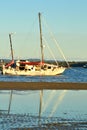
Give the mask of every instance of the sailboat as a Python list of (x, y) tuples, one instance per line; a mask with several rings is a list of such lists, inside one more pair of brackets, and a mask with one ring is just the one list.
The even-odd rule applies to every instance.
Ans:
[(35, 62), (37, 61), (33, 62), (24, 60), (17, 60), (14, 68), (14, 61), (13, 52), (12, 43), (11, 34), (9, 34), (10, 42), (11, 52), (12, 58), (11, 62), (6, 65), (3, 65), (2, 73), (5, 75), (5, 74), (12, 75), (21, 75), (30, 76), (34, 76), (45, 75), (43, 76), (47, 75), (51, 76), (52, 75), (58, 75), (64, 72), (66, 68), (64, 67), (52, 64), (45, 63), (44, 60), (43, 44), (42, 39), (42, 35), (41, 20), (41, 13), (38, 14), (39, 18), (39, 23), (40, 35), (40, 39), (41, 55), (41, 61), (39, 62)]
[(82, 68), (87, 68), (87, 64), (86, 64), (82, 66), (84, 67)]

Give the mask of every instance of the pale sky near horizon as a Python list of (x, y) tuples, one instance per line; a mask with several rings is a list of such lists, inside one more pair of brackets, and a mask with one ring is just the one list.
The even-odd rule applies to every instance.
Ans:
[[(11, 32), (16, 32), (12, 37), (14, 53), (14, 57), (17, 58), (38, 58), (37, 54), (39, 43), (39, 38), (36, 38), (34, 34), (32, 33), (36, 33), (36, 36), (39, 37), (38, 31), (36, 31), (36, 26), (38, 29), (38, 12), (41, 12), (42, 16), (47, 22), (59, 44), (67, 60), (76, 61), (74, 60), (87, 61), (87, 0), (37, 0), (1, 0), (0, 3), (0, 46), (1, 44), (0, 51), (0, 58), (11, 58), (10, 53), (10, 47), (8, 34)], [(58, 56), (57, 54), (57, 50), (54, 48), (55, 53), (57, 60), (61, 58), (58, 53)], [(50, 42), (50, 47), (51, 45), (53, 49), (52, 43), (53, 45), (52, 41), (48, 41)], [(51, 56), (48, 58), (52, 58)]]

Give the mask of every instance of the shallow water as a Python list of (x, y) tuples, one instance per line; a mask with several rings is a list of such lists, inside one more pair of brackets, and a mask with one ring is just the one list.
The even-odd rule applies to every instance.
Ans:
[[(42, 105), (41, 116), (41, 124), (47, 124), (46, 127), (48, 127), (47, 125), (51, 123), (56, 123), (55, 125), (58, 125), (58, 126), (55, 127), (55, 129), (59, 126), (58, 124), (59, 122), (64, 123), (68, 122), (67, 123), (67, 125), (72, 127), (73, 124), (72, 124), (74, 121), (74, 125), (77, 121), (77, 124), (82, 124), (79, 126), (77, 125), (79, 129), (81, 128), (86, 129), (87, 125), (87, 90), (78, 90), (80, 91), (74, 90), (76, 91), (68, 90), (44, 90), (43, 93)], [(14, 90), (12, 94), (12, 98), (9, 115), (7, 114), (8, 112), (10, 95), (11, 91), (3, 90), (5, 91), (0, 91), (0, 107), (1, 113), (0, 124), (0, 130), (3, 128), (3, 130), (10, 129), (12, 125), (12, 129), (13, 128), (15, 128), (22, 127), (20, 128), (27, 127), (34, 127), (38, 126), (38, 122), (39, 118), (38, 119), (39, 114), (40, 98), (40, 91), (16, 91)], [(73, 68), (66, 70), (62, 75), (58, 76), (33, 76), (35, 77), (29, 76), (6, 76), (0, 75), (0, 81), (13, 81), (18, 82), (16, 81), (35, 82), (43, 81), (50, 82), (86, 82), (87, 84), (87, 69), (81, 68)], [(63, 129), (64, 128), (66, 128), (63, 125), (62, 123)], [(7, 111), (2, 111), (2, 110), (6, 110)], [(8, 127), (6, 127), (7, 125), (8, 123)], [(24, 120), (25, 118), (25, 122)], [(12, 120), (12, 124), (11, 123)]]

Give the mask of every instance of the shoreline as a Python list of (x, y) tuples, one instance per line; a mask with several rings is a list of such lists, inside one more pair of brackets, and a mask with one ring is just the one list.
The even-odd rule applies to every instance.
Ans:
[(71, 90), (87, 90), (87, 83), (83, 83), (71, 82), (1, 82), (0, 80), (0, 90), (46, 90), (44, 89), (48, 90), (47, 89), (51, 90), (49, 89), (54, 90), (55, 89), (56, 90), (60, 90), (64, 89)]

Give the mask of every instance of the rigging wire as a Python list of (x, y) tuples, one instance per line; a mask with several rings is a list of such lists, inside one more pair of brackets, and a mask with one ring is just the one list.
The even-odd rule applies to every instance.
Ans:
[(58, 63), (55, 57), (47, 43), (46, 39), (43, 37), (44, 42), (45, 40), (46, 45), (50, 52), (55, 61), (58, 67)]
[(48, 25), (44, 19), (44, 23), (48, 29), (50, 33), (51, 38), (53, 39), (56, 44), (57, 47), (63, 57), (66, 62), (68, 67), (70, 67), (69, 63), (67, 61), (66, 57), (65, 57), (63, 52), (60, 47), (57, 41), (54, 37), (54, 36), (52, 32), (48, 26)]
[[(25, 34), (25, 36), (22, 37), (23, 40), (21, 41), (25, 44), (23, 44), (25, 48), (26, 47), (26, 48), (29, 48), (28, 55), (24, 56), (24, 58), (26, 59), (26, 58), (30, 58), (27, 56), (31, 54), (31, 56), (33, 56), (33, 54), (35, 53), (35, 56), (38, 55), (39, 52), (37, 51), (38, 49), (36, 49), (37, 48), (37, 46), (35, 46), (36, 41), (38, 42), (38, 40), (36, 40), (34, 41), (34, 38), (35, 38), (35, 31), (36, 31), (36, 28), (35, 25), (36, 25), (37, 17), (34, 18), (33, 22), (32, 22), (31, 26), (30, 26), (29, 31)], [(33, 41), (34, 45), (32, 46), (32, 49), (30, 47), (29, 44), (31, 44), (32, 45), (31, 41), (29, 39), (32, 39), (32, 41)], [(21, 59), (21, 56), (19, 56), (19, 53), (18, 56), (15, 57), (19, 57), (17, 59)], [(30, 54), (29, 51), (32, 50)], [(35, 48), (33, 46), (35, 46)], [(36, 58), (36, 57), (33, 57)], [(38, 57), (39, 58), (39, 56)], [(36, 34), (37, 34), (37, 33)], [(23, 57), (22, 57), (23, 58)], [(31, 57), (32, 58), (32, 57)]]

